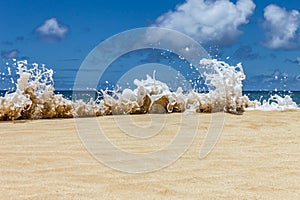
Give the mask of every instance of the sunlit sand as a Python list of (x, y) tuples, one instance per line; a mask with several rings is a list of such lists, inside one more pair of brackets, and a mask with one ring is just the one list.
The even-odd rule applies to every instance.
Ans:
[[(105, 166), (94, 159), (84, 147), (78, 135), (74, 119), (61, 119), (0, 122), (0, 180), (1, 184), (0, 193), (1, 199), (139, 199), (143, 198), (152, 199), (298, 199), (300, 195), (299, 189), (300, 179), (300, 142), (300, 111), (273, 111), (269, 112), (255, 111), (247, 111), (241, 116), (225, 114), (225, 123), (220, 139), (211, 153), (205, 159), (199, 160), (199, 153), (211, 121), (211, 114), (192, 114), (200, 119), (197, 135), (188, 151), (172, 165), (154, 172), (138, 174), (131, 174), (117, 171)], [(124, 134), (115, 123), (113, 116), (99, 117), (97, 119), (107, 133), (107, 137), (117, 146), (129, 152), (142, 153), (154, 151), (164, 147), (174, 136), (174, 132), (180, 125), (181, 114), (167, 114), (165, 115), (151, 115), (152, 118), (165, 118), (166, 127), (153, 138), (139, 141)], [(149, 115), (132, 115), (127, 117), (138, 125), (149, 124)]]

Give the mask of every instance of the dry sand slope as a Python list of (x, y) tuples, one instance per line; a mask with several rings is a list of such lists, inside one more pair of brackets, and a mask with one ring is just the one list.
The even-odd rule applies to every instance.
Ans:
[[(211, 114), (201, 114), (193, 115), (194, 118), (200, 117), (200, 123), (197, 135), (188, 151), (178, 160), (168, 167), (154, 172), (141, 174), (130, 174), (113, 170), (96, 161), (85, 149), (80, 140), (76, 130), (74, 119), (63, 119), (7, 122), (0, 122), (0, 199), (7, 199), (300, 199), (300, 111), (272, 112), (247, 111), (241, 116), (225, 114), (225, 122), (221, 137), (212, 152), (203, 161), (198, 158), (200, 149), (208, 129), (211, 118)], [(139, 141), (123, 133), (115, 123), (113, 116), (103, 117), (98, 118), (109, 138), (115, 145), (129, 152), (149, 152), (160, 149), (170, 141), (180, 124), (181, 114), (170, 114), (166, 115), (151, 115), (154, 119), (165, 120), (166, 127), (162, 129), (160, 133), (152, 138)], [(135, 115), (133, 116), (126, 116), (140, 126), (149, 123), (149, 115)], [(180, 126), (189, 126), (188, 122)]]

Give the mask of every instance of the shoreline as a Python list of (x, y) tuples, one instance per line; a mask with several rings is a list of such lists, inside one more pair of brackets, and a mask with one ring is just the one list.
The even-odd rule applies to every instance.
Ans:
[[(52, 120), (57, 120), (76, 119), (93, 118), (97, 118), (121, 116), (129, 116), (158, 115), (168, 115), (185, 114), (185, 112), (172, 112), (168, 113), (148, 113), (138, 114), (134, 113), (130, 114), (112, 114), (100, 115), (90, 116), (70, 117), (56, 117), (50, 118), (30, 119), (24, 119), (4, 120), (0, 120), (0, 124), (3, 123), (24, 123), (32, 121)], [(269, 113), (286, 112), (298, 112), (300, 111), (300, 107), (296, 108), (291, 108), (272, 110), (262, 110), (254, 108), (245, 108), (245, 111), (241, 114), (230, 113), (224, 112), (211, 112), (213, 113), (207, 112), (190, 112), (186, 113), (187, 115), (191, 114), (198, 115), (208, 115), (221, 113), (225, 115), (233, 115), (242, 116), (249, 112)]]

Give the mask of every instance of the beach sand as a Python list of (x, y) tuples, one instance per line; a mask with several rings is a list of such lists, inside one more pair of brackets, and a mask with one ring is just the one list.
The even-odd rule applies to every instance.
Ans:
[[(241, 116), (225, 114), (225, 121), (221, 136), (212, 152), (204, 159), (199, 159), (199, 153), (211, 121), (211, 114), (193, 114), (194, 118), (200, 117), (200, 122), (196, 137), (190, 147), (183, 156), (170, 166), (154, 172), (138, 174), (132, 174), (114, 170), (100, 163), (92, 157), (82, 144), (77, 132), (74, 119), (64, 119), (0, 122), (0, 199), (7, 199), (300, 199), (300, 111), (274, 111), (270, 112), (254, 111), (247, 111)], [(143, 153), (158, 150), (170, 142), (179, 126), (188, 126), (188, 124), (180, 124), (181, 114), (168, 114), (166, 115), (150, 115), (154, 118), (163, 119), (166, 126), (156, 137), (139, 141), (123, 133), (116, 124), (113, 116), (100, 117), (96, 118), (109, 135), (110, 140), (117, 146), (132, 153)], [(141, 125), (149, 123), (149, 115), (135, 115), (126, 117)]]

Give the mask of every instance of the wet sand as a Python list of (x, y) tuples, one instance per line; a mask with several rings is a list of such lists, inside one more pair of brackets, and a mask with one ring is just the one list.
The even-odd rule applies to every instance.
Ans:
[[(225, 121), (221, 136), (212, 152), (204, 159), (199, 160), (199, 152), (204, 140), (211, 121), (211, 114), (201, 114), (193, 115), (194, 119), (200, 117), (200, 122), (195, 139), (190, 147), (183, 156), (170, 166), (154, 172), (138, 174), (130, 174), (114, 170), (100, 163), (92, 157), (82, 144), (77, 132), (74, 119), (60, 119), (6, 122), (0, 122), (0, 199), (7, 199), (300, 199), (300, 111), (271, 112), (247, 111), (241, 116), (225, 114)], [(145, 153), (159, 150), (169, 143), (180, 126), (190, 126), (186, 123), (180, 123), (181, 114), (169, 114), (167, 115), (150, 115), (154, 118), (163, 121), (166, 126), (162, 129), (160, 133), (149, 139), (138, 140), (123, 133), (116, 124), (113, 116), (99, 117), (97, 119), (111, 141), (120, 148), (133, 153)], [(135, 115), (126, 117), (134, 121), (136, 125), (142, 126), (149, 123), (149, 115)]]

